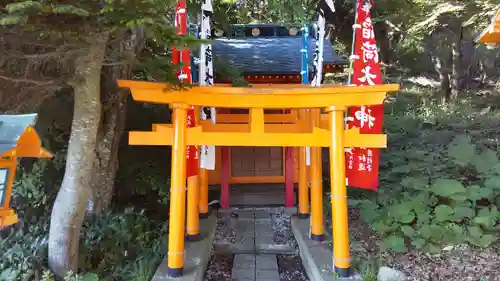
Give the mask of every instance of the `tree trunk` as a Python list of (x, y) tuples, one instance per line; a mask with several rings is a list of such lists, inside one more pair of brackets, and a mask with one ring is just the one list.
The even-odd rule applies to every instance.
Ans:
[(456, 15), (451, 17), (449, 24), (449, 30), (451, 41), (452, 39), (451, 46), (452, 60), (451, 89), (449, 99), (449, 101), (455, 101), (459, 98), (461, 90), (460, 82), (462, 75), (462, 62), (461, 64), (462, 57), (461, 53), (462, 47), (462, 24)]
[(460, 84), (461, 73), (462, 75), (461, 60), (460, 50), (461, 48), (461, 40), (459, 39), (452, 43), (452, 61), (453, 63), (451, 79), (451, 89), (450, 94), (449, 101), (456, 101), (458, 98), (460, 94), (461, 88), (459, 82)]
[(101, 117), (100, 88), (100, 77), (102, 64), (105, 53), (108, 35), (100, 33), (87, 37), (91, 43), (85, 53), (75, 59), (74, 104), (74, 112), (66, 162), (66, 168), (64, 178), (53, 207), (50, 224), (48, 258), (49, 266), (57, 276), (62, 277), (70, 270), (76, 272), (78, 268), (79, 241), (81, 228), (85, 215), (85, 211), (91, 190), (91, 181), (95, 156), (96, 137), (98, 132)]
[(450, 87), (450, 72), (447, 66), (447, 61), (446, 56), (448, 53), (444, 44), (440, 44), (440, 37), (438, 32), (434, 32), (430, 35), (425, 37), (424, 42), (427, 50), (430, 55), (432, 61), (435, 69), (439, 77), (440, 85), (440, 90), (435, 93), (435, 97), (438, 102), (443, 104), (446, 103), (447, 99), (449, 95)]
[[(130, 64), (124, 64), (104, 68), (101, 92), (102, 112), (101, 122), (97, 139), (96, 156), (94, 167), (94, 176), (92, 180), (92, 190), (87, 209), (87, 215), (99, 215), (108, 209), (111, 203), (114, 189), (116, 174), (119, 167), (118, 155), (120, 143), (124, 130), (126, 118), (126, 109), (129, 91), (126, 89), (117, 88), (116, 79), (129, 79), (131, 76), (131, 69)], [(118, 44), (110, 46), (111, 52), (118, 52), (118, 57), (134, 57), (143, 49), (144, 32), (141, 27), (137, 27), (132, 30), (126, 31), (122, 40), (118, 41)]]
[(462, 77), (460, 85), (462, 89), (469, 88), (473, 81), (473, 71), (472, 71), (474, 60), (474, 53), (475, 51), (473, 37), (474, 39), (474, 35), (470, 27), (465, 27), (462, 29), (461, 52), (461, 57)]
[(87, 209), (87, 215), (99, 215), (108, 209), (110, 205), (113, 193), (116, 174), (119, 166), (118, 157), (119, 146), (125, 125), (128, 90), (117, 88), (114, 81), (117, 78), (125, 79), (129, 75), (125, 76), (120, 75), (116, 68), (109, 68), (106, 72), (111, 75), (104, 83), (103, 90), (101, 95), (102, 103), (102, 116), (97, 139), (96, 151), (96, 156), (92, 181), (92, 190)]
[(380, 59), (380, 61), (386, 63), (384, 64), (390, 65), (392, 60), (392, 51), (390, 47), (390, 39), (388, 34), (389, 32), (389, 26), (385, 23), (387, 22), (380, 22), (375, 25), (375, 34), (377, 41), (379, 49)]

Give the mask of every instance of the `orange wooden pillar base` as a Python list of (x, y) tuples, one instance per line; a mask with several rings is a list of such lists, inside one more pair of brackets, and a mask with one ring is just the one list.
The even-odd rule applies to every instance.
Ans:
[(209, 217), (208, 198), (208, 172), (205, 168), (200, 168), (199, 171), (198, 179), (199, 185), (199, 215), (200, 219), (205, 219)]
[(199, 221), (199, 187), (198, 176), (192, 176), (187, 179), (187, 186), (188, 184), (187, 193), (187, 215), (186, 236), (186, 240), (191, 241), (196, 241), (200, 238)]
[(167, 275), (174, 278), (183, 276), (184, 262), (184, 240), (185, 228), (186, 206), (186, 153), (187, 149), (186, 140), (187, 110), (188, 106), (174, 104), (173, 109), (173, 123), (174, 131), (172, 149), (171, 182), (170, 193), (170, 211), (168, 241), (168, 264)]
[(350, 268), (349, 234), (348, 227), (348, 212), (347, 195), (345, 171), (345, 155), (344, 150), (345, 146), (344, 127), (344, 113), (345, 107), (329, 107), (328, 112), (331, 129), (330, 164), (331, 194), (333, 241), (333, 246), (334, 250), (333, 257), (335, 270), (340, 277), (349, 277), (351, 273)]
[(229, 147), (221, 147), (221, 161), (222, 159), (221, 168), (221, 189), (220, 200), (221, 208), (229, 208), (229, 203), (230, 189), (229, 182), (230, 174), (229, 159), (230, 161), (231, 148)]
[(309, 218), (309, 187), (308, 172), (306, 164), (306, 147), (300, 147), (298, 151), (299, 151), (299, 183), (298, 192), (299, 196), (298, 209), (298, 217), (304, 219)]
[(291, 147), (286, 147), (285, 152), (285, 205), (287, 208), (291, 208), (295, 205), (294, 184), (294, 173), (293, 152), (293, 148)]

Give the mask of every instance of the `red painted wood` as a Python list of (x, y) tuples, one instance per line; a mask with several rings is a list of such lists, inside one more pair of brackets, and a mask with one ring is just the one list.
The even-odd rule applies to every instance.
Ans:
[(286, 196), (285, 200), (286, 207), (293, 207), (294, 205), (294, 169), (293, 148), (291, 147), (286, 147), (285, 152), (285, 188)]
[(229, 206), (229, 195), (230, 191), (229, 187), (230, 169), (229, 165), (230, 157), (231, 151), (230, 153), (231, 148), (229, 147), (221, 147), (221, 191), (220, 200), (221, 208), (228, 208)]

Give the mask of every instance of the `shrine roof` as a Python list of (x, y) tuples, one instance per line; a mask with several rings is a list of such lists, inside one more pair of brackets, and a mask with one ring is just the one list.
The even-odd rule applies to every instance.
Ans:
[[(217, 38), (213, 46), (213, 52), (214, 56), (227, 60), (234, 67), (238, 68), (243, 75), (262, 74), (299, 74), (301, 71), (301, 57), (302, 37), (298, 36), (291, 36), (289, 37), (264, 37), (228, 38)], [(324, 49), (324, 64), (332, 64), (343, 65), (348, 63), (347, 59), (341, 57), (336, 54), (332, 45), (329, 40), (325, 40)], [(315, 39), (309, 38), (309, 67), (311, 71), (315, 47)]]
[(474, 39), (475, 42), (479, 43), (500, 44), (500, 10), (495, 13), (495, 14), (492, 18), (490, 23), (488, 27), (479, 33), (478, 33)]
[(32, 126), (35, 122), (37, 114), (26, 114), (22, 115), (0, 115), (0, 155), (16, 147), (18, 141), (21, 136), (25, 131), (27, 127)]

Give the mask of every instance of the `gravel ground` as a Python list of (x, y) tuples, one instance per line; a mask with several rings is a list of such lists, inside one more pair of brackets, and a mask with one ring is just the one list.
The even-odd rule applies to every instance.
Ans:
[(234, 255), (230, 254), (214, 254), (211, 258), (207, 267), (207, 272), (206, 270), (204, 281), (231, 281), (231, 274), (233, 263)]
[(295, 239), (293, 233), (291, 225), (291, 216), (285, 213), (283, 208), (276, 208), (271, 210), (270, 209), (273, 226), (274, 234), (274, 242), (279, 245), (290, 245), (296, 248), (297, 244)]
[(309, 281), (301, 260), (300, 256), (296, 255), (277, 255), (278, 265), (279, 271), (280, 281)]
[(369, 260), (374, 261), (379, 266), (388, 266), (401, 271), (405, 272), (408, 277), (407, 281), (500, 281), (499, 266), (500, 268), (500, 241), (486, 249), (481, 249), (465, 245), (458, 246), (451, 248), (444, 248), (440, 254), (432, 255), (413, 250), (404, 254), (389, 254), (381, 251), (381, 240), (360, 218), (357, 210), (350, 210), (350, 232), (351, 248), (352, 254), (357, 263), (365, 263)]
[(217, 223), (216, 232), (213, 243), (220, 244), (234, 244), (235, 242), (235, 232), (234, 225), (233, 221), (230, 216), (222, 216), (217, 219)]

